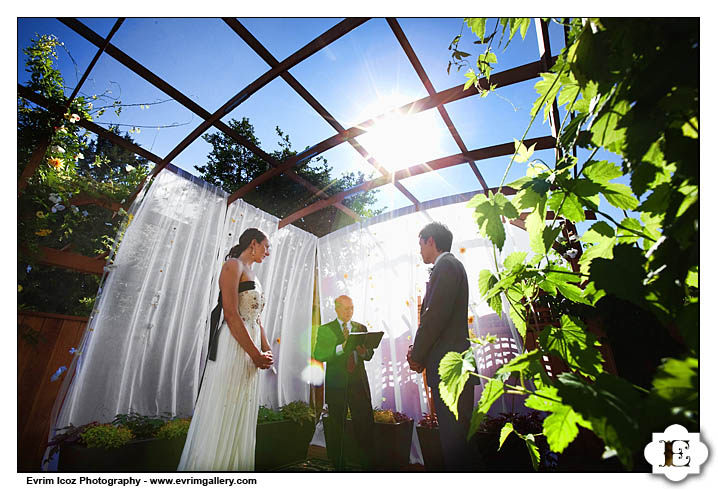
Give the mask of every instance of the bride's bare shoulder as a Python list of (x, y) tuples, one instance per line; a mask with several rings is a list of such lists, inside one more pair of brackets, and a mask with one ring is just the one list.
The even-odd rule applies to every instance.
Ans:
[(223, 264), (222, 271), (221, 275), (236, 275), (240, 281), (253, 281), (254, 277), (253, 272), (244, 264), (237, 258), (230, 258)]
[(222, 268), (222, 274), (236, 274), (240, 275), (243, 271), (243, 265), (238, 258), (230, 258), (224, 262)]

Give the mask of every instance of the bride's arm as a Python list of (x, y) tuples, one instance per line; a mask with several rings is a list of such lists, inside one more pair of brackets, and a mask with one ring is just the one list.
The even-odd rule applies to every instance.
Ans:
[(242, 267), (240, 261), (231, 259), (224, 263), (219, 279), (219, 283), (222, 296), (222, 305), (224, 313), (224, 317), (229, 327), (230, 332), (242, 348), (250, 357), (257, 366), (261, 368), (269, 361), (265, 357), (255, 345), (250, 336), (238, 312), (238, 290)]
[(271, 352), (271, 347), (267, 339), (261, 320), (258, 320), (260, 328), (261, 336), (261, 350), (264, 352)]

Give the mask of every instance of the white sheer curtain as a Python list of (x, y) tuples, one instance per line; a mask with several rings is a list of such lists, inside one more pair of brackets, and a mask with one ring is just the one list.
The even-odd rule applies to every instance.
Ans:
[(79, 425), (94, 421), (111, 421), (116, 414), (135, 411), (145, 415), (171, 414), (190, 415), (194, 404), (193, 382), (197, 380), (197, 361), (203, 345), (196, 343), (196, 332), (204, 330), (212, 302), (210, 291), (226, 209), (226, 193), (196, 178), (164, 170), (158, 174), (140, 205), (136, 208), (95, 305), (95, 314), (90, 321), (72, 381), (63, 399), (58, 399), (59, 414), (55, 426)]
[(277, 231), (279, 219), (238, 199), (227, 208), (226, 193), (180, 170), (159, 172), (144, 198), (132, 205), (132, 218), (104, 282), (72, 373), (71, 381), (56, 402), (54, 412), (58, 415), (54, 427), (111, 421), (116, 414), (134, 411), (144, 415), (170, 414), (184, 416), (192, 414), (206, 358), (209, 315), (217, 301), (219, 272), (225, 256), (246, 228), (254, 227), (263, 231), (272, 243), (271, 256), (254, 268), (268, 301), (261, 319), (275, 356), (275, 371), (263, 371), (260, 383), (261, 403), (274, 407), (299, 399), (309, 401), (309, 388), (306, 371), (310, 361), (312, 299), (317, 237), (291, 225)]
[[(385, 335), (379, 348), (367, 366), (373, 406), (401, 411), (417, 421), (429, 410), (422, 376), (409, 370), (405, 355), (418, 326), (418, 311), (428, 278), (428, 266), (424, 264), (419, 254), (418, 233), (424, 225), (432, 221), (438, 221), (447, 225), (454, 235), (452, 252), (465, 266), (469, 280), (470, 292), (470, 315), (467, 322), (476, 334), (484, 335), (500, 323), (517, 345), (516, 353), (520, 350), (520, 338), (508, 321), (488, 323), (498, 318), (480, 297), (478, 290), (478, 276), (481, 269), (495, 269), (492, 248), (489, 241), (480, 237), (470, 209), (462, 202), (408, 214), (404, 211), (386, 215), (341, 229), (318, 240), (319, 290), (322, 324), (335, 318), (333, 300), (337, 295), (346, 294), (352, 297), (355, 306), (354, 319), (367, 325), (370, 331), (384, 331)], [(507, 244), (497, 259), (500, 264), (505, 256), (516, 250), (529, 250), (528, 241), (523, 230), (507, 225)], [(422, 462), (416, 434), (412, 446), (412, 462)]]
[(312, 311), (316, 248), (317, 238), (311, 234), (289, 224), (270, 236), (271, 245), (271, 256), (264, 261), (263, 267), (266, 279), (265, 293), (267, 302), (262, 322), (273, 352), (275, 370), (263, 370), (260, 376), (260, 404), (276, 408), (297, 399), (309, 403), (310, 387), (309, 370), (311, 359)]
[[(265, 296), (266, 306), (260, 318), (274, 355), (274, 370), (263, 370), (260, 375), (260, 404), (275, 408), (295, 400), (309, 401), (309, 386), (306, 377), (306, 370), (310, 363), (311, 323), (316, 246), (316, 236), (290, 225), (277, 230), (279, 219), (237, 199), (228, 209), (223, 237), (222, 253), (217, 266), (218, 271), (225, 256), (244, 230), (251, 227), (257, 228), (267, 235), (271, 245), (270, 256), (253, 267)], [(212, 297), (216, 303), (218, 292), (218, 283), (213, 284)]]

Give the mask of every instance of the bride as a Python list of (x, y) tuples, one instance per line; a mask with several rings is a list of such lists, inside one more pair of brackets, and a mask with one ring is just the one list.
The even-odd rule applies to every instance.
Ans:
[(258, 369), (267, 369), (273, 364), (273, 356), (259, 318), (264, 306), (264, 296), (251, 268), (253, 263), (261, 263), (269, 254), (269, 241), (259, 229), (249, 228), (243, 232), (237, 245), (232, 248), (225, 259), (219, 279), (221, 305), (224, 312), (224, 321), (218, 332), (210, 336), (209, 359), (178, 469), (182, 471), (241, 471), (254, 470), (255, 447), (258, 406)]

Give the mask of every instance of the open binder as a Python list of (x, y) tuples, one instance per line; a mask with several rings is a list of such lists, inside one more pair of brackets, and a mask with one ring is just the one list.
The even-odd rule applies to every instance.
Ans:
[(357, 346), (362, 345), (368, 349), (376, 349), (378, 346), (385, 332), (381, 331), (379, 332), (357, 332), (349, 334), (346, 345), (344, 349), (345, 352), (349, 352), (355, 349)]

